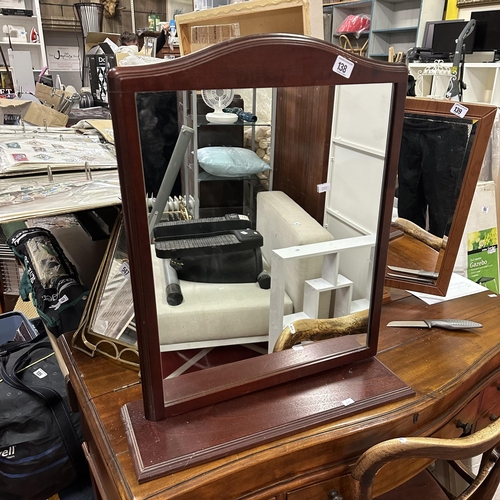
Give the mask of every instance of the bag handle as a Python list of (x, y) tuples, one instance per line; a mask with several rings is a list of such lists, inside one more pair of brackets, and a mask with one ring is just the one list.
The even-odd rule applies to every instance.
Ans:
[[(33, 352), (40, 349), (52, 349), (50, 342), (38, 342), (33, 345), (24, 353), (19, 357), (11, 368), (7, 370), (7, 363), (10, 353), (7, 351), (0, 352), (0, 374), (6, 383), (14, 388), (34, 395), (42, 400), (51, 412), (53, 416), (68, 454), (77, 473), (78, 474), (87, 469), (87, 464), (78, 435), (62, 397), (54, 388), (40, 386), (38, 387), (29, 387), (20, 380), (16, 372), (28, 364)], [(15, 349), (16, 351), (24, 346), (21, 346)], [(24, 345), (28, 344), (24, 341)]]

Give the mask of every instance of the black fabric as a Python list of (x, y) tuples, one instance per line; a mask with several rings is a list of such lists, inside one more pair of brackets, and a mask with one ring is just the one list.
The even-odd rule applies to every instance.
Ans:
[[(146, 194), (151, 197), (157, 195), (176, 144), (179, 133), (177, 102), (177, 93), (173, 90), (163, 92), (142, 92), (137, 94), (136, 98), (141, 148)], [(180, 173), (179, 173), (170, 194), (175, 197), (182, 194)]]
[(226, 253), (219, 251), (214, 247), (209, 253), (192, 256), (186, 256), (179, 258), (172, 258), (170, 262), (172, 266), (176, 271), (179, 279), (188, 281), (212, 283), (253, 283), (257, 281), (258, 275), (263, 271), (262, 262), (262, 257), (260, 248), (248, 250), (236, 251)]
[(53, 350), (46, 336), (41, 335), (29, 342), (10, 342), (0, 347), (0, 399), (1, 403), (0, 422), (0, 488), (2, 500), (43, 500), (67, 487), (76, 480), (80, 481), (88, 477), (88, 468), (81, 446), (81, 438), (79, 416), (69, 411), (65, 382)]
[(410, 96), (415, 97), (416, 95), (416, 82), (415, 78), (411, 75), (408, 75), (407, 94), (407, 96)]
[(398, 215), (415, 223), (421, 227), (426, 229), (426, 215), (428, 209), (429, 219), (428, 231), (441, 238), (447, 234), (453, 217), (469, 153), (469, 144), (470, 122), (461, 120), (425, 118), (405, 115), (398, 172)]
[(75, 267), (67, 258), (54, 236), (48, 230), (41, 228), (18, 229), (6, 242), (17, 257), (23, 263), (25, 271), (21, 280), (20, 289), (20, 296), (25, 301), (32, 301), (40, 317), (49, 331), (57, 336), (74, 331), (78, 328), (85, 306), (88, 295), (88, 288), (81, 284)]
[(158, 54), (164, 46), (167, 40), (167, 37), (164, 29), (163, 28), (160, 32), (160, 34), (157, 38), (156, 50), (156, 54)]

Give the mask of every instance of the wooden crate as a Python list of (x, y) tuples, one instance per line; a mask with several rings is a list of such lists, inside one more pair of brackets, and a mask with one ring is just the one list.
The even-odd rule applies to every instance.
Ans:
[(252, 1), (222, 6), (210, 9), (175, 16), (181, 55), (185, 55), (200, 49), (191, 42), (192, 27), (201, 26), (216, 26), (237, 23), (239, 27), (240, 36), (275, 32), (312, 35), (311, 31), (310, 6), (308, 0), (279, 0), (271, 2), (267, 0), (252, 0)]

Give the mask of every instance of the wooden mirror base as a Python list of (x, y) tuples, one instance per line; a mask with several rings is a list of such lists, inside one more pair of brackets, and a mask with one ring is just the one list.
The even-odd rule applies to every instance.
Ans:
[(414, 391), (402, 381), (376, 358), (370, 358), (365, 360), (256, 392), (159, 421), (149, 421), (145, 419), (142, 400), (132, 402), (122, 406), (122, 417), (125, 425), (129, 445), (139, 483), (147, 481), (254, 447), (367, 409), (414, 395)]

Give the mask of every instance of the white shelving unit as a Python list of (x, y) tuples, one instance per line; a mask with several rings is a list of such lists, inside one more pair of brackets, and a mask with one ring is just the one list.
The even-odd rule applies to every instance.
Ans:
[[(463, 80), (466, 85), (463, 95), (463, 102), (484, 103), (500, 106), (500, 63), (469, 63), (465, 62)], [(411, 63), (409, 67), (410, 72), (417, 81), (417, 95), (421, 97), (426, 97), (431, 96), (436, 98), (440, 98), (444, 97), (448, 84), (450, 76), (443, 70), (451, 68), (451, 63), (441, 63), (438, 67), (432, 64), (416, 63)]]
[[(406, 53), (410, 48), (418, 46), (423, 37), (426, 22), (432, 20), (438, 20), (442, 19), (444, 4), (444, 0), (359, 0), (357, 1), (340, 3), (324, 6), (324, 13), (332, 13), (332, 43), (338, 44), (338, 29), (348, 15), (368, 14), (371, 18), (370, 32), (361, 36), (357, 44), (362, 45), (363, 36), (369, 36), (368, 57), (387, 60), (389, 47), (394, 47), (395, 52), (401, 52)], [(351, 37), (355, 39), (354, 33)]]
[[(187, 194), (192, 195), (195, 201), (194, 212), (194, 218), (200, 218), (200, 182), (239, 180), (244, 182), (244, 189), (248, 191), (248, 196), (250, 203), (247, 208), (251, 219), (254, 208), (252, 202), (254, 196), (253, 182), (257, 181), (255, 174), (236, 177), (219, 177), (207, 173), (199, 166), (197, 157), (199, 125), (214, 127), (222, 126), (227, 127), (238, 127), (251, 130), (251, 149), (255, 152), (258, 146), (255, 139), (255, 128), (260, 127), (271, 127), (270, 150), (270, 157), (269, 164), (271, 168), (268, 177), (268, 189), (272, 190), (272, 184), (274, 152), (274, 130), (272, 125), (274, 121), (274, 104), (276, 100), (276, 90), (271, 89), (271, 112), (270, 121), (245, 122), (239, 120), (233, 124), (227, 125), (209, 124), (204, 115), (200, 115), (197, 108), (197, 92), (191, 92), (183, 91), (182, 100), (180, 107), (183, 124), (193, 128), (194, 132), (191, 146), (186, 154), (183, 182), (187, 188)], [(258, 92), (252, 88), (252, 103), (250, 111), (254, 114), (258, 114), (257, 109)], [(188, 112), (188, 102), (191, 106)], [(245, 193), (244, 198), (248, 198)]]
[[(15, 15), (4, 15), (0, 14), (0, 44), (6, 57), (10, 46), (8, 36), (4, 31), (4, 26), (23, 27), (26, 33), (26, 42), (12, 40), (11, 43), (13, 51), (25, 51), (30, 53), (34, 73), (39, 73), (47, 63), (43, 31), (41, 20), (39, 0), (26, 0), (26, 10), (33, 10), (33, 16)], [(33, 27), (39, 35), (39, 42), (33, 43), (29, 42), (30, 32)], [(0, 62), (2, 66), (4, 62)]]

